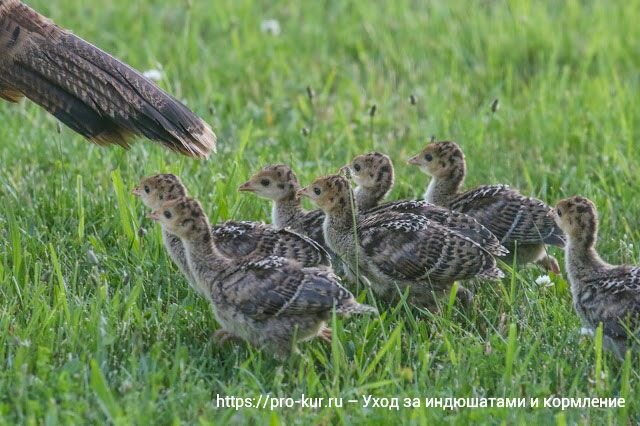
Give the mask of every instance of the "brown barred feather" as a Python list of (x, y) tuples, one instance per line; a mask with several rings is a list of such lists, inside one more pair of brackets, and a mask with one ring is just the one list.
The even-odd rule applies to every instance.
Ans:
[(216, 137), (208, 125), (185, 106), (132, 68), (87, 42), (56, 25), (51, 21), (17, 0), (0, 0), (0, 98), (16, 103), (23, 95), (38, 104), (73, 130), (90, 140), (101, 145), (112, 144), (128, 147), (133, 136), (144, 136), (182, 154), (197, 157), (206, 157), (210, 151), (215, 151)]

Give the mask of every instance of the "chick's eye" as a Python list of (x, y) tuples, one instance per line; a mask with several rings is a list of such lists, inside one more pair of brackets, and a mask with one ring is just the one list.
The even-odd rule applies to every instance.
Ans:
[(266, 187), (269, 186), (270, 182), (268, 179), (263, 179), (260, 181), (261, 185)]
[(429, 162), (433, 160), (433, 158), (431, 154), (427, 154), (424, 156), (425, 160)]
[(172, 216), (171, 212), (165, 210), (163, 213), (165, 217), (165, 218), (170, 219)]
[(355, 171), (359, 171), (361, 170), (361, 166), (358, 164), (354, 164), (354, 169)]
[(557, 213), (558, 217), (561, 217), (562, 215), (560, 208), (555, 209), (557, 210)]
[(316, 195), (320, 195), (321, 193), (321, 189), (317, 187), (315, 189), (314, 187), (314, 192)]
[(145, 193), (148, 193), (146, 194), (150, 193), (150, 189), (148, 185), (145, 185), (144, 188)]

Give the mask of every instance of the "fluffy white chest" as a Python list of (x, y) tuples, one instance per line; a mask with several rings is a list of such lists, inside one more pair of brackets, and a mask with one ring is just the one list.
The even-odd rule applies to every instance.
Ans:
[(435, 184), (435, 179), (432, 178), (423, 195), (423, 199), (428, 202), (434, 204), (436, 183)]
[(271, 214), (271, 222), (274, 227), (279, 228), (279, 229), (284, 227), (281, 221), (280, 214), (279, 216), (278, 211), (276, 203), (273, 203)]

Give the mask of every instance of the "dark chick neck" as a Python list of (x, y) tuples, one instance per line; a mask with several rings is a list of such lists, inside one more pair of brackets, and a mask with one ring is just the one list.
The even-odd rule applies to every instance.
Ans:
[(459, 192), (465, 177), (464, 169), (457, 169), (448, 175), (443, 177), (433, 177), (429, 183), (424, 196), (425, 200), (433, 204), (443, 206), (447, 206)]
[(566, 248), (567, 262), (571, 264), (571, 267), (579, 269), (592, 269), (603, 265), (604, 263), (600, 257), (596, 249), (596, 230), (590, 232), (586, 232), (576, 235), (568, 235)]
[(190, 282), (194, 282), (193, 277), (188, 266), (184, 252), (184, 245), (181, 239), (177, 236), (171, 233), (162, 226), (162, 232), (163, 242), (166, 249), (183, 274)]
[(304, 212), (300, 198), (293, 194), (290, 196), (273, 202), (272, 211), (272, 223), (275, 227), (282, 228), (294, 225), (297, 220)]
[[(335, 208), (329, 211), (324, 210), (325, 216), (323, 226), (323, 235), (326, 242), (329, 247), (340, 256), (344, 256), (344, 260), (350, 262), (351, 254), (356, 251), (357, 239), (355, 235), (358, 220), (357, 213), (357, 209), (353, 209), (350, 205), (343, 208)], [(355, 203), (355, 199), (352, 201)]]
[(356, 220), (359, 206), (358, 201), (354, 195), (351, 199), (347, 198), (345, 205), (338, 204), (331, 209), (327, 210), (324, 210), (325, 216), (325, 225), (334, 230), (340, 232), (353, 232), (354, 222), (354, 217)]
[(216, 278), (218, 274), (224, 270), (231, 262), (231, 260), (222, 255), (216, 247), (211, 236), (211, 228), (207, 222), (206, 226), (202, 225), (197, 230), (193, 230), (187, 237), (183, 237), (182, 241), (185, 247), (185, 252), (190, 269), (195, 279), (200, 286), (209, 281)]
[(358, 208), (362, 210), (366, 210), (374, 207), (378, 205), (384, 198), (390, 189), (390, 185), (387, 183), (371, 187), (360, 186), (356, 187), (355, 192), (355, 197), (357, 202)]

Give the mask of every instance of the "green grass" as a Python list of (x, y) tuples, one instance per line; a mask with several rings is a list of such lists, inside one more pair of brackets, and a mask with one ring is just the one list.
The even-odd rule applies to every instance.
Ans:
[[(601, 213), (600, 251), (610, 262), (639, 262), (640, 222), (637, 139), (640, 134), (640, 3), (625, 1), (399, 1), (392, 2), (318, 1), (314, 2), (114, 0), (93, 5), (81, 0), (30, 0), (30, 4), (73, 31), (142, 70), (161, 66), (166, 77), (159, 83), (211, 122), (219, 137), (219, 152), (206, 162), (181, 158), (145, 141), (127, 151), (94, 147), (65, 128), (59, 134), (55, 121), (30, 103), (0, 105), (0, 419), (7, 424), (103, 423), (241, 423), (253, 419), (258, 424), (413, 423), (630, 424), (638, 419), (640, 390), (638, 355), (622, 364), (595, 344), (597, 339), (581, 337), (567, 285), (561, 277), (553, 277), (554, 287), (541, 288), (533, 282), (541, 272), (534, 268), (516, 271), (498, 285), (477, 287), (475, 306), (466, 317), (446, 311), (438, 317), (409, 310), (401, 304), (378, 317), (336, 321), (334, 345), (313, 342), (302, 345), (304, 356), (282, 364), (247, 346), (215, 347), (210, 337), (216, 325), (207, 302), (197, 297), (164, 253), (159, 231), (144, 217), (145, 209), (127, 192), (143, 176), (162, 171), (178, 173), (216, 221), (231, 218), (269, 220), (269, 204), (235, 190), (254, 170), (269, 162), (289, 162), (304, 182), (335, 170), (356, 154), (375, 149), (389, 153), (396, 163), (397, 183), (390, 199), (420, 196), (428, 178), (403, 163), (432, 136), (461, 142), (469, 162), (468, 185), (506, 182), (551, 203), (566, 195), (581, 194), (594, 199)], [(625, 397), (627, 409), (526, 409), (498, 408), (446, 410), (431, 408), (390, 410), (345, 404), (343, 409), (215, 409), (215, 395), (298, 397), (302, 394), (315, 397), (478, 397)], [(262, 19), (277, 18), (283, 29), (279, 37), (260, 32)], [(500, 109), (492, 115), (489, 104), (498, 97)], [(316, 92), (312, 103), (306, 96), (307, 85)], [(375, 117), (369, 117), (370, 106), (377, 105)]]

